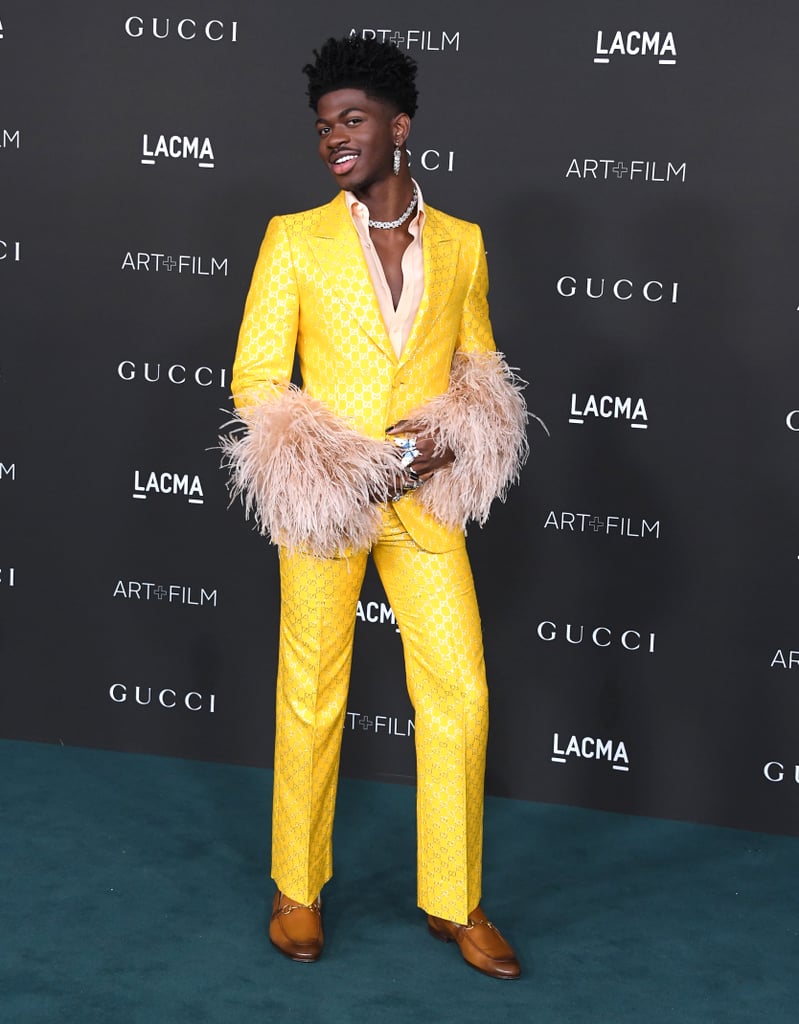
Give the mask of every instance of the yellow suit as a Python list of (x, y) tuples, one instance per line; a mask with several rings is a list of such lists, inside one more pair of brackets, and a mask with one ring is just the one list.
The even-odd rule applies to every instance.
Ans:
[[(342, 194), (327, 206), (271, 220), (256, 265), (241, 328), (231, 388), (248, 432), (226, 447), (237, 488), (281, 549), (281, 627), (277, 693), (272, 874), (281, 890), (297, 901), (310, 904), (332, 873), (331, 834), (357, 602), (368, 553), (372, 553), (397, 619), (404, 644), (408, 689), (416, 714), (419, 903), (429, 914), (463, 923), (479, 901), (487, 702), (480, 623), (461, 524), (470, 515), (484, 520), (491, 498), (502, 493), (524, 455), (524, 405), (495, 349), (487, 308), (487, 268), (480, 229), (427, 206), (423, 241), (425, 294), (400, 359), (387, 336), (363, 253)], [(411, 414), (457, 452), (454, 473), (438, 472), (436, 484), (382, 505), (370, 500), (371, 487), (394, 457), (385, 429)], [(474, 500), (499, 451), (512, 450), (481, 498)], [(303, 381), (301, 392), (288, 386), (296, 351)], [(464, 500), (449, 508), (449, 495), (463, 492)]]

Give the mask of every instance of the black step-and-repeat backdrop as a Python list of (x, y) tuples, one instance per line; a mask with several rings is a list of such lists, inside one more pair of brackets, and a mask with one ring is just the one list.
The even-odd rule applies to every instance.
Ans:
[[(265, 765), (271, 764), (278, 597), (276, 552), (229, 505), (214, 443), (229, 403), (230, 366), (249, 276), (269, 217), (326, 202), (334, 188), (319, 160), (301, 67), (326, 36), (355, 32), (393, 40), (418, 60), (421, 103), (409, 143), (414, 171), (430, 204), (483, 225), (490, 259), (492, 313), (498, 344), (531, 383), (528, 399), (552, 435), (531, 424), (532, 457), (519, 488), (469, 540), (483, 613), (493, 704), (487, 788), (495, 794), (799, 834), (799, 531), (797, 527), (799, 420), (795, 63), (796, 5), (786, 0), (726, 7), (706, 0), (547, 0), (534, 4), (321, 3), (265, 4), (247, 0), (83, 0), (73, 5), (7, 0), (0, 4), (0, 640), (2, 736)], [(393, 614), (373, 573), (362, 594), (342, 764), (348, 774), (400, 780), (413, 778), (413, 724)]]

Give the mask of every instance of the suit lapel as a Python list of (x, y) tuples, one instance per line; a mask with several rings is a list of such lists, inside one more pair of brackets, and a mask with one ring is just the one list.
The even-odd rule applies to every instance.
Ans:
[(426, 205), (423, 239), (424, 289), (421, 303), (400, 359), (400, 366), (407, 361), (416, 347), (430, 332), (446, 305), (452, 292), (458, 265), (459, 241), (447, 232), (437, 211)]
[(324, 208), (314, 232), (307, 239), (322, 272), (331, 283), (337, 294), (369, 337), (393, 362), (397, 361), (396, 354), (388, 336), (357, 233), (351, 219), (343, 194), (339, 195)]
[[(355, 319), (373, 342), (393, 362), (397, 362), (396, 354), (388, 336), (357, 233), (351, 219), (343, 194), (339, 195), (324, 208), (316, 227), (307, 240), (321, 270)], [(426, 205), (423, 242), (424, 288), (422, 299), (399, 363), (404, 364), (421, 341), (429, 334), (447, 303), (451, 294), (458, 266), (459, 242), (445, 228), (437, 211)]]

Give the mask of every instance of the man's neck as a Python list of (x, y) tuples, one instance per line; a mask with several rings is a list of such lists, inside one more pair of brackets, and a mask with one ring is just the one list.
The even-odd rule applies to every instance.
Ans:
[(370, 219), (389, 222), (398, 219), (405, 211), (413, 195), (413, 183), (409, 172), (405, 168), (399, 176), (381, 180), (370, 185), (363, 189), (353, 190), (356, 199), (367, 207), (369, 211)]

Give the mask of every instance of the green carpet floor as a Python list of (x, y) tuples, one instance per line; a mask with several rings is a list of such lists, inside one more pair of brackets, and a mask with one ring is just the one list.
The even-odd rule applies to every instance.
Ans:
[(326, 951), (317, 965), (295, 964), (275, 953), (264, 935), (272, 888), (266, 868), (271, 774), (259, 769), (5, 741), (0, 743), (0, 1020), (17, 1024), (175, 1024), (280, 1022), (530, 1022), (534, 1024), (682, 1024), (795, 1023), (799, 1017), (799, 908), (796, 839), (498, 799), (487, 801), (484, 905), (517, 949), (526, 974), (518, 982), (495, 982), (466, 967), (453, 947), (429, 938), (414, 896), (414, 792), (406, 787), (342, 780), (336, 836), (336, 877), (325, 891)]

